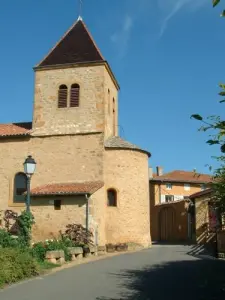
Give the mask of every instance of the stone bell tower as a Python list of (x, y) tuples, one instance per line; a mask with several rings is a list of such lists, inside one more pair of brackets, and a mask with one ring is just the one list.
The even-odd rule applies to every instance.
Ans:
[(44, 59), (34, 68), (35, 72), (35, 90), (33, 120), (33, 135), (37, 136), (60, 135), (73, 134), (104, 133), (105, 139), (114, 135), (118, 135), (118, 94), (119, 86), (114, 75), (111, 70), (109, 65), (102, 55), (81, 18), (79, 18)]

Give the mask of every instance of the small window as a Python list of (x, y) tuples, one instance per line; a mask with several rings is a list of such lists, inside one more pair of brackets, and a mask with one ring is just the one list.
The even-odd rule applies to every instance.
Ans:
[(108, 206), (112, 207), (116, 207), (117, 205), (117, 192), (113, 189), (109, 189), (107, 192), (107, 202)]
[(79, 107), (80, 90), (80, 86), (78, 84), (74, 84), (71, 86), (70, 97), (70, 107)]
[(25, 202), (26, 198), (25, 192), (27, 191), (27, 177), (25, 173), (18, 173), (15, 175), (14, 182), (14, 202)]
[(168, 190), (172, 190), (172, 184), (171, 183), (167, 183), (166, 186), (167, 191)]
[(184, 190), (186, 191), (190, 191), (190, 184), (184, 184)]
[(108, 114), (110, 114), (111, 105), (110, 104), (110, 91), (108, 88)]
[(201, 191), (204, 191), (206, 189), (206, 185), (205, 184), (201, 184)]
[(61, 210), (61, 200), (54, 200), (54, 210)]
[(165, 198), (165, 202), (173, 202), (174, 200), (174, 196), (172, 195), (166, 195)]
[(66, 85), (62, 85), (59, 87), (58, 96), (58, 108), (66, 108), (67, 106), (67, 101), (68, 89)]

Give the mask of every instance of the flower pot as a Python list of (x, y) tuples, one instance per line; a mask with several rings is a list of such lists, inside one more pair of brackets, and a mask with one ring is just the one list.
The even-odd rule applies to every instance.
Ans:
[(120, 244), (116, 245), (116, 251), (120, 252), (124, 252), (128, 250), (128, 245), (126, 244)]
[(84, 246), (83, 249), (83, 255), (84, 257), (88, 257), (90, 254), (90, 248), (88, 246)]
[(109, 244), (107, 245), (106, 246), (106, 251), (109, 253), (115, 252), (116, 250), (116, 249), (115, 245)]

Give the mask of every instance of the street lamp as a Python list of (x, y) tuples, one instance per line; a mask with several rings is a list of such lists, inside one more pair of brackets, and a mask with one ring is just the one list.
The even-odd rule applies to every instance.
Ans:
[(30, 212), (30, 185), (31, 177), (34, 173), (36, 168), (36, 163), (34, 159), (29, 155), (26, 159), (24, 163), (24, 171), (27, 177), (27, 192), (26, 207), (26, 211), (29, 212)]

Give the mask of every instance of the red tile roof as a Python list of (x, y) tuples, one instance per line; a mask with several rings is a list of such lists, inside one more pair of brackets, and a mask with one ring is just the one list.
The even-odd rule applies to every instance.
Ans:
[(31, 190), (31, 195), (36, 196), (41, 196), (46, 195), (44, 196), (51, 195), (66, 195), (87, 194), (92, 194), (102, 187), (104, 183), (100, 181), (92, 181), (92, 182), (72, 183), (59, 183), (49, 184), (37, 187)]
[(199, 174), (194, 172), (178, 170), (174, 170), (174, 171), (164, 174), (160, 176), (154, 176), (151, 180), (151, 181), (166, 182), (173, 182), (192, 183), (208, 183), (212, 182), (212, 178), (210, 175), (206, 174)]
[(32, 128), (32, 124), (31, 122), (27, 122), (25, 123), (18, 123), (4, 124), (0, 124), (0, 137), (15, 136), (22, 136), (29, 135)]
[(103, 62), (104, 59), (86, 26), (82, 20), (78, 20), (65, 34), (62, 38), (44, 59), (37, 67), (42, 67), (56, 65), (69, 64), (74, 63), (97, 62)]
[(188, 197), (192, 199), (201, 197), (205, 195), (211, 194), (213, 191), (210, 187), (209, 189), (207, 189), (203, 191), (198, 192), (191, 195)]

